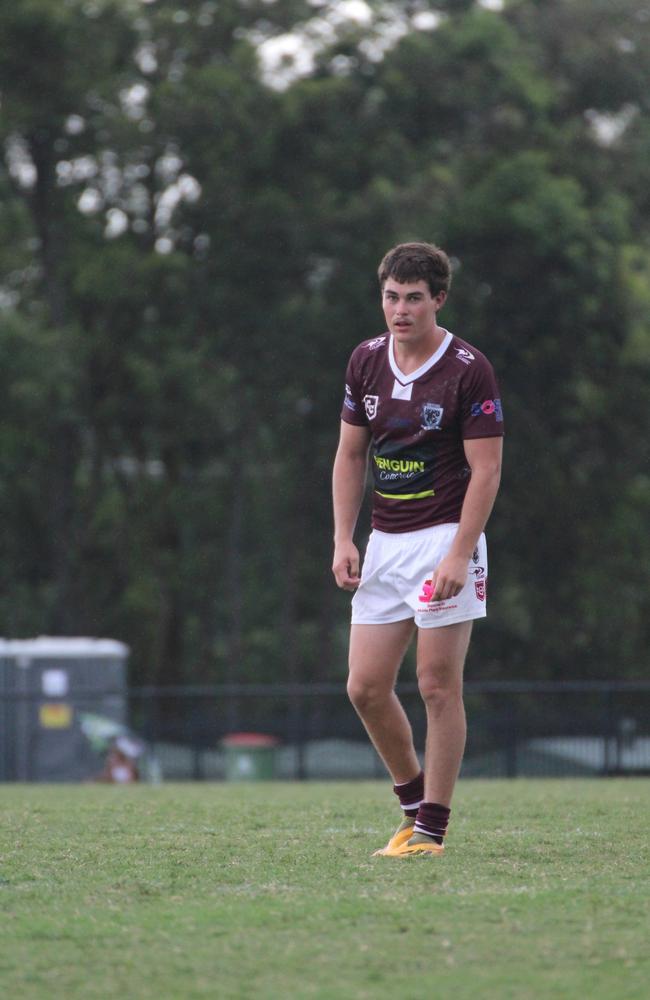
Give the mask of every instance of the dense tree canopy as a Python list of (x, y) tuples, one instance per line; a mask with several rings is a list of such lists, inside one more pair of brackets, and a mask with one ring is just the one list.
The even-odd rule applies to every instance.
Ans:
[(184, 0), (25, 0), (0, 11), (0, 517), (1, 633), (14, 637), (45, 633), (111, 635), (132, 645), (133, 680), (322, 679), (344, 673), (348, 602), (330, 580), (330, 478), (346, 358), (359, 340), (383, 331), (374, 268), (388, 245), (415, 237), (439, 242), (454, 259), (455, 275), (444, 324), (488, 354), (499, 374), (508, 424), (504, 483), (491, 524), (491, 608), (471, 656), (471, 677), (637, 677), (644, 669), (648, 638), (650, 344), (650, 15), (643, 0), (435, 0), (419, 3), (348, 0)]

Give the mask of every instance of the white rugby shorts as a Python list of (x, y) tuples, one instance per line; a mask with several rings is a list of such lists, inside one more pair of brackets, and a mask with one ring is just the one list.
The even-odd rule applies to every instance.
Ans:
[(414, 617), (417, 627), (432, 628), (485, 617), (488, 568), (486, 539), (483, 533), (469, 562), (467, 582), (458, 595), (447, 600), (432, 602), (430, 588), (433, 571), (448, 552), (458, 529), (455, 523), (434, 526), (410, 532), (390, 533), (373, 530), (369, 538), (362, 569), (360, 584), (352, 600), (352, 624), (386, 624)]

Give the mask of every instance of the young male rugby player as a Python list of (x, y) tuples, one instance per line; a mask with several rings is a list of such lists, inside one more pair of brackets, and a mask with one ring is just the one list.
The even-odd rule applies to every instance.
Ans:
[[(489, 362), (478, 350), (440, 326), (436, 320), (448, 294), (451, 276), (449, 260), (444, 251), (426, 242), (396, 245), (383, 259), (378, 271), (387, 332), (358, 345), (348, 363), (340, 439), (333, 471), (335, 539), (333, 570), (339, 588), (356, 592), (352, 601), (348, 694), (390, 775), (403, 812), (403, 821), (386, 846), (375, 854), (394, 856), (443, 853), (452, 797), (464, 750), (466, 726), (462, 694), (463, 667), (474, 619), (485, 617), (488, 567), (484, 530), (499, 487), (504, 419), (496, 380)], [(426, 708), (427, 730), (423, 772), (416, 754), (410, 724), (394, 689), (400, 663), (417, 628), (417, 683)], [(369, 453), (374, 483), (372, 529), (361, 573), (359, 552), (352, 540), (364, 492)]]

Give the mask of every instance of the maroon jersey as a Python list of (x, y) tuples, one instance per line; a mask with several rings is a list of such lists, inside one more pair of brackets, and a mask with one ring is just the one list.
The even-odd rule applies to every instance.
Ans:
[(491, 364), (478, 350), (444, 330), (445, 337), (440, 347), (419, 369), (408, 375), (402, 373), (396, 362), (391, 334), (387, 334), (363, 342), (352, 353), (346, 373), (346, 390), (341, 417), (347, 423), (370, 428), (372, 437), (370, 461), (374, 479), (373, 528), (388, 532), (411, 531), (438, 524), (458, 522), (471, 473), (464, 453), (463, 439), (503, 436), (503, 415), (497, 382)]

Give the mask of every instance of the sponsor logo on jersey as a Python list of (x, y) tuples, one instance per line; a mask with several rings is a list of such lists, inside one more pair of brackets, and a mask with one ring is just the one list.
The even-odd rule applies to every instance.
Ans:
[(486, 595), (486, 580), (475, 581), (475, 587), (476, 597), (481, 601), (485, 601)]
[(345, 388), (345, 392), (344, 405), (353, 412), (357, 409), (356, 404), (351, 398), (352, 392), (350, 386), (346, 384)]
[(379, 403), (379, 399), (378, 395), (367, 395), (363, 397), (363, 401), (367, 418), (371, 420), (376, 417)]
[(386, 340), (386, 336), (384, 335), (373, 339), (369, 341), (366, 345), (366, 347), (369, 351), (373, 351), (379, 348)]
[(387, 470), (393, 472), (400, 473), (406, 476), (410, 476), (416, 473), (425, 471), (425, 465), (424, 461), (405, 459), (396, 459), (386, 458), (376, 455), (374, 457), (375, 463), (380, 470)]
[(486, 400), (481, 403), (473, 403), (471, 407), (471, 416), (490, 415), (494, 415), (497, 422), (503, 422), (503, 414), (501, 400), (498, 398), (493, 400), (491, 399)]
[(442, 417), (444, 412), (443, 407), (438, 404), (429, 402), (424, 404), (421, 411), (422, 423), (421, 428), (427, 430), (440, 430)]
[(456, 350), (457, 358), (465, 364), (468, 365), (474, 360), (475, 360), (475, 356), (468, 349), (456, 347), (455, 350)]

